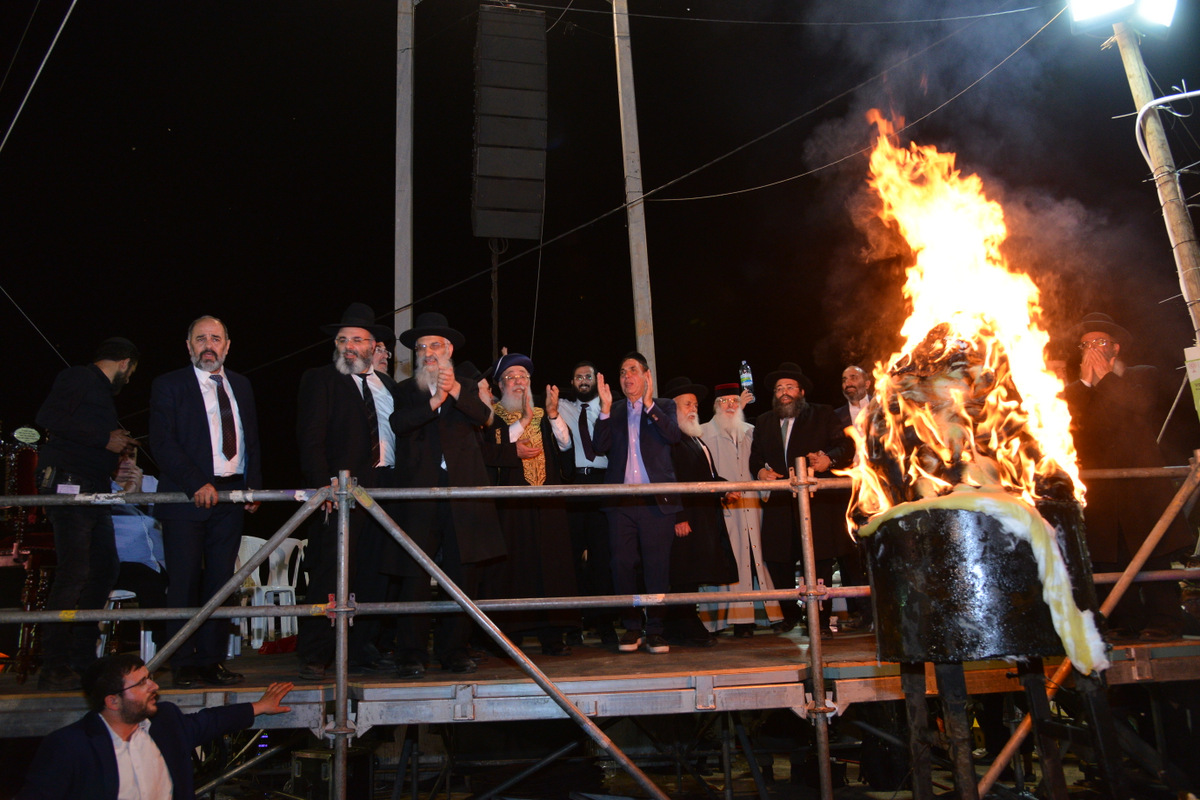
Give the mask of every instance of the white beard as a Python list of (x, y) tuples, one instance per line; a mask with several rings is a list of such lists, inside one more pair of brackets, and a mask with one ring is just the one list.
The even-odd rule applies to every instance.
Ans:
[(702, 435), (702, 430), (697, 418), (694, 416), (690, 416), (679, 420), (679, 428), (684, 433), (695, 438), (700, 438)]
[[(416, 369), (415, 377), (418, 386), (422, 391), (429, 392), (432, 387), (436, 386), (439, 369), (442, 365), (442, 360), (438, 360), (434, 364), (427, 366), (421, 365)], [(453, 359), (447, 358), (444, 363), (453, 369)]]
[(713, 415), (712, 420), (719, 433), (736, 437), (741, 430), (745, 422), (745, 417), (743, 409), (738, 409), (736, 413), (731, 416), (719, 411)]
[(500, 400), (501, 405), (508, 411), (512, 413), (523, 413), (525, 402), (523, 396), (509, 389), (505, 389)]

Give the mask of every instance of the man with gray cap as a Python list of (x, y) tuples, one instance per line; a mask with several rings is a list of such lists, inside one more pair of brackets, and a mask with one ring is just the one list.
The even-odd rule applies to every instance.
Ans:
[[(414, 351), (414, 375), (396, 388), (396, 408), (391, 420), (396, 439), (397, 464), (401, 487), (487, 486), (489, 482), (477, 432), (488, 423), (493, 410), (483, 401), (477, 377), (467, 374), (467, 363), (456, 372), (452, 355), (465, 344), (465, 337), (438, 312), (420, 313), (413, 328), (400, 334), (399, 342)], [(426, 555), (439, 559), (441, 568), (469, 597), (476, 594), (478, 578), (476, 563), (503, 556), (505, 551), (493, 501), (489, 499), (407, 501), (399, 505), (399, 523)], [(434, 650), (444, 669), (458, 673), (474, 672), (475, 665), (467, 650), (472, 621), (463, 613), (441, 616), (434, 631)], [(397, 619), (397, 676), (414, 679), (423, 676), (429, 658), (427, 648), (430, 620), (428, 616), (406, 614)], [(429, 576), (416, 562), (397, 548), (389, 551), (383, 570), (399, 578), (400, 601), (422, 602), (431, 599)]]
[[(327, 486), (345, 469), (365, 488), (389, 488), (395, 484), (395, 439), (390, 422), (393, 413), (396, 385), (389, 375), (372, 369), (375, 344), (391, 335), (389, 327), (377, 324), (373, 309), (362, 302), (348, 305), (340, 322), (322, 326), (320, 331), (334, 338), (335, 348), (331, 364), (307, 370), (301, 380), (298, 397), (297, 428), (301, 467), (305, 481), (311, 487)], [(388, 548), (399, 549), (384, 530), (359, 506), (350, 516), (350, 584), (358, 602), (384, 601), (387, 580), (378, 567)], [(337, 541), (337, 516), (331, 513), (315, 515), (309, 529), (304, 561), (309, 574), (308, 603), (324, 603), (336, 589)], [(301, 679), (318, 680), (325, 678), (335, 652), (334, 628), (323, 618), (301, 618), (297, 646)], [(349, 662), (352, 673), (377, 672), (383, 667), (371, 641), (378, 626), (376, 617), (359, 617), (350, 629)]]
[[(126, 338), (110, 338), (100, 344), (90, 365), (70, 367), (58, 375), (35, 420), (47, 432), (47, 438), (39, 453), (38, 485), (40, 494), (74, 494), (110, 491), (110, 477), (117, 468), (119, 456), (127, 448), (138, 444), (119, 423), (113, 399), (136, 370), (140, 351)], [(53, 528), (57, 561), (54, 580), (45, 605), (46, 610), (102, 609), (120, 570), (110, 508), (104, 505), (75, 506), (48, 506), (45, 513)], [(42, 626), (43, 663), (38, 680), (38, 689), (66, 691), (80, 688), (80, 674), (95, 660), (96, 627), (94, 623), (54, 623)]]
[[(1071, 332), (1081, 351), (1080, 379), (1070, 384), (1064, 392), (1072, 417), (1074, 442), (1083, 469), (1157, 467), (1166, 465), (1156, 441), (1157, 371), (1153, 366), (1129, 366), (1121, 359), (1122, 347), (1133, 341), (1129, 332), (1103, 313), (1088, 314)], [(1096, 572), (1122, 571), (1139, 548), (1174, 495), (1171, 485), (1167, 480), (1100, 480), (1088, 483), (1085, 515), (1088, 547)], [(1173, 581), (1133, 584), (1109, 618), (1116, 636), (1135, 636), (1144, 641), (1162, 641), (1180, 637), (1183, 625), (1179, 584)], [(1178, 516), (1144, 565), (1143, 570), (1170, 570), (1172, 554), (1193, 544), (1194, 538)]]

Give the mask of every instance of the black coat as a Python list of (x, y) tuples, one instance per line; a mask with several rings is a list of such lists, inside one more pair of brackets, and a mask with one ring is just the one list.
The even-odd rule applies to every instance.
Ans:
[[(793, 424), (786, 455), (783, 451), (780, 418), (775, 410), (767, 411), (756, 419), (749, 466), (755, 476), (765, 465), (784, 476), (800, 457), (823, 450), (831, 459), (835, 467), (845, 467), (853, 458), (853, 443), (845, 434), (833, 407), (809, 403), (800, 412)], [(771, 492), (764, 506), (762, 525), (763, 558), (768, 562), (795, 563), (801, 556), (799, 536), (799, 514), (797, 500), (788, 492)], [(845, 503), (823, 490), (812, 497), (812, 520), (815, 558), (819, 560), (833, 558), (847, 553), (854, 546), (845, 522)], [(834, 477), (826, 471), (817, 477)]]
[[(1166, 462), (1157, 446), (1157, 429), (1153, 417), (1157, 398), (1157, 369), (1149, 366), (1127, 367), (1123, 376), (1112, 371), (1091, 388), (1078, 380), (1067, 387), (1064, 393), (1071, 413), (1074, 440), (1082, 469), (1121, 468), (1164, 466)], [(1088, 547), (1093, 562), (1119, 564), (1118, 543), (1123, 539), (1130, 555), (1135, 553), (1173, 497), (1174, 489), (1170, 481), (1157, 479), (1117, 480), (1094, 480), (1087, 485), (1085, 515)], [(1192, 545), (1195, 538), (1178, 516), (1154, 551), (1154, 555), (1165, 555)]]
[[(490, 482), (480, 449), (478, 429), (486, 424), (491, 412), (474, 391), (475, 383), (463, 380), (459, 398), (448, 397), (438, 410), (431, 409), (429, 392), (420, 388), (414, 377), (399, 384), (395, 395), (396, 405), (391, 421), (396, 437), (397, 482), (400, 487), (487, 486)], [(399, 509), (401, 526), (428, 555), (435, 556), (440, 546), (436, 518), (439, 502), (448, 502), (462, 563), (476, 563), (503, 556), (505, 549), (493, 501), (489, 499), (445, 501), (403, 501)], [(416, 575), (424, 572), (401, 551), (399, 560), (384, 564), (383, 571), (400, 575)], [(439, 467), (444, 457), (446, 472)]]
[[(372, 460), (372, 436), (361, 392), (356, 378), (340, 373), (332, 363), (324, 366), (307, 370), (302, 377), (298, 395), (297, 428), (301, 471), (308, 487), (326, 487), (340, 470), (347, 469), (362, 487), (375, 488), (375, 472)], [(387, 374), (376, 372), (386, 389), (395, 396), (396, 384)]]
[[(676, 514), (676, 523), (688, 522), (692, 532), (686, 537), (676, 537), (672, 545), (670, 571), (671, 586), (683, 587), (700, 584), (728, 584), (738, 582), (738, 569), (724, 520), (720, 494), (685, 494), (680, 496), (683, 508)], [(672, 456), (677, 480), (681, 482), (724, 481), (714, 474), (698, 439), (683, 433), (680, 441), (672, 447)]]

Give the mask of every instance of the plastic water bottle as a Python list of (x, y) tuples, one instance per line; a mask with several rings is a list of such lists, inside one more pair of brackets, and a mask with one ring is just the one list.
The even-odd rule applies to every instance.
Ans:
[(754, 393), (754, 386), (752, 373), (747, 361), (742, 360), (739, 370), (739, 381), (743, 390), (749, 392), (752, 396)]

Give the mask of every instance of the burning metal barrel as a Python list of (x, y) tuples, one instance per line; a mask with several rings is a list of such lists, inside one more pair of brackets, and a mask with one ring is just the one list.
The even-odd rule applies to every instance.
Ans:
[[(879, 660), (909, 662), (959, 662), (1011, 655), (1030, 657), (1063, 655), (1063, 645), (1053, 625), (1050, 609), (1043, 599), (1037, 562), (1029, 542), (1008, 530), (1003, 521), (990, 514), (962, 508), (919, 509), (889, 520), (864, 539), (871, 578)], [(1081, 541), (1077, 507), (1073, 520), (1069, 508), (1056, 509), (1060, 547), (1067, 556), (1078, 605), (1083, 609), (1096, 607), (1090, 579), (1090, 568)]]

